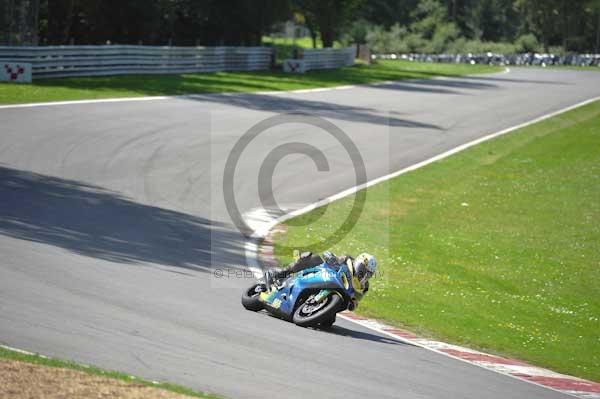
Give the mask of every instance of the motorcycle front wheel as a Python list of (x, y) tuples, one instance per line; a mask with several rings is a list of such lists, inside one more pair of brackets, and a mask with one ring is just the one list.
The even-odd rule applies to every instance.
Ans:
[(342, 299), (338, 294), (332, 293), (320, 302), (314, 302), (314, 295), (309, 296), (303, 303), (301, 303), (293, 314), (293, 322), (297, 325), (303, 327), (315, 327), (322, 324), (324, 326), (334, 324), (330, 322), (335, 320), (336, 314), (342, 305)]
[(259, 299), (260, 293), (266, 289), (264, 284), (256, 284), (243, 291), (241, 299), (241, 302), (245, 309), (252, 311), (257, 311), (262, 310), (263, 306)]

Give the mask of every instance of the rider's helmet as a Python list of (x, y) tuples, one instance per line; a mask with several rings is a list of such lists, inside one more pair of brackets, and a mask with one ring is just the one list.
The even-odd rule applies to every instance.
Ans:
[(359, 280), (363, 289), (367, 286), (368, 280), (375, 274), (376, 270), (376, 261), (375, 257), (367, 253), (362, 253), (354, 260), (354, 268), (356, 276)]

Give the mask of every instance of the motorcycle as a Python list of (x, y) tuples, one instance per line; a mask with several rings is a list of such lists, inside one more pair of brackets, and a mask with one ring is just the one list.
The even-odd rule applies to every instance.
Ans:
[(354, 308), (355, 289), (352, 284), (352, 275), (347, 264), (333, 265), (325, 261), (322, 264), (299, 272), (290, 276), (281, 282), (270, 283), (268, 278), (261, 279), (242, 293), (241, 303), (249, 311), (259, 311), (264, 309), (273, 315), (292, 322), (301, 327), (312, 327), (329, 328), (336, 322), (336, 314), (341, 311)]

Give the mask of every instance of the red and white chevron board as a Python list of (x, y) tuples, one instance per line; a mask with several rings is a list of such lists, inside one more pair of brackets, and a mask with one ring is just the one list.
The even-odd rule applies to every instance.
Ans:
[(0, 69), (0, 81), (14, 82), (19, 83), (31, 83), (32, 79), (32, 67), (30, 63), (15, 63), (3, 62)]
[[(512, 377), (580, 398), (591, 399), (600, 399), (600, 383), (594, 382), (563, 374), (539, 367), (531, 365), (519, 360), (488, 354), (467, 348), (438, 341), (422, 338), (408, 331), (391, 326), (376, 320), (363, 317), (351, 312), (346, 311), (339, 314), (341, 318), (354, 322), (362, 326), (404, 342), (421, 347), (428, 350), (466, 362)], [(264, 263), (270, 266), (277, 265), (273, 250), (273, 234), (285, 232), (285, 226), (279, 225), (270, 231), (260, 246), (259, 255)]]

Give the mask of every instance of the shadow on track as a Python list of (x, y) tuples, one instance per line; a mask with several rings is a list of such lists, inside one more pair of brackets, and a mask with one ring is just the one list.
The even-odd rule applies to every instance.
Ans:
[[(417, 346), (410, 343), (405, 342), (392, 338), (366, 332), (359, 331), (343, 327), (335, 323), (331, 328), (321, 328), (319, 327), (313, 328), (317, 331), (327, 334), (335, 335), (352, 338), (387, 344), (396, 345)], [(256, 314), (275, 319), (285, 323), (292, 323), (291, 321), (287, 321), (268, 312), (263, 310), (256, 313)]]
[[(220, 256), (227, 255), (232, 264), (239, 265), (243, 257), (243, 242), (239, 236), (204, 218), (134, 202), (115, 192), (84, 183), (4, 167), (0, 168), (0, 235), (56, 246), (82, 255), (119, 263), (151, 263), (202, 271), (210, 271), (212, 255), (218, 252)], [(211, 237), (219, 237), (211, 241)]]
[(392, 82), (388, 84), (377, 86), (376, 87), (380, 89), (385, 89), (401, 91), (406, 91), (425, 92), (447, 94), (462, 95), (469, 94), (463, 91), (458, 91), (455, 89), (468, 90), (495, 90), (500, 89), (498, 85), (490, 83), (478, 82), (474, 82), (464, 77), (455, 77), (457, 78), (433, 79), (425, 79), (421, 80)]
[(334, 324), (331, 329), (325, 330), (320, 330), (326, 333), (347, 337), (358, 339), (366, 340), (374, 342), (395, 345), (417, 346), (391, 338), (378, 335), (366, 332), (358, 331), (339, 326)]
[(280, 113), (293, 112), (303, 113), (311, 115), (317, 115), (321, 117), (346, 121), (350, 121), (396, 127), (417, 128), (435, 130), (443, 130), (440, 126), (432, 124), (392, 117), (375, 109), (364, 107), (336, 104), (331, 102), (327, 102), (304, 99), (252, 93), (242, 93), (238, 94), (197, 94), (181, 97), (186, 99), (212, 103), (219, 103), (232, 106), (255, 110)]
[(504, 83), (531, 84), (550, 85), (571, 86), (574, 84), (566, 82), (554, 80), (546, 80), (524, 79), (514, 79), (506, 77), (506, 75), (496, 76), (482, 76), (470, 75), (461, 77), (461, 79), (476, 81), (482, 81)]

